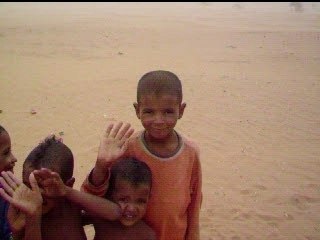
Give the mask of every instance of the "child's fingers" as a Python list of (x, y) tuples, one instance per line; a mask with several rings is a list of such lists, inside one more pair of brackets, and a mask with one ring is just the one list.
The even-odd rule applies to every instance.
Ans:
[(132, 126), (128, 123), (127, 122), (117, 135), (117, 138), (120, 140), (124, 137), (130, 128)]
[(126, 139), (122, 139), (124, 140), (121, 140), (120, 146), (123, 152), (124, 151), (127, 149), (128, 141)]
[(29, 180), (32, 190), (35, 190), (36, 192), (40, 192), (40, 190), (36, 179), (33, 173), (32, 172), (29, 176)]
[(111, 133), (110, 136), (114, 138), (116, 137), (118, 133), (120, 128), (122, 127), (123, 123), (124, 122), (118, 122), (117, 124)]
[(52, 177), (49, 177), (43, 180), (42, 184), (44, 187), (54, 183), (58, 181), (59, 181), (60, 176), (56, 173), (52, 173), (51, 176)]
[(130, 129), (129, 132), (128, 130), (124, 136), (124, 139), (126, 139), (130, 137), (134, 132), (134, 129)]
[(2, 177), (0, 177), (0, 182), (3, 186), (6, 191), (7, 192), (12, 195), (14, 191), (14, 190), (18, 188), (18, 184), (17, 184), (12, 180), (10, 174), (9, 176), (7, 172), (3, 172), (1, 173)]
[(59, 182), (62, 182), (61, 178), (59, 174), (55, 172), (52, 172), (50, 177), (47, 178), (42, 181), (42, 185), (44, 188), (50, 186), (54, 185), (55, 187), (61, 183)]
[(3, 177), (0, 177), (0, 182), (5, 192), (7, 193), (11, 196), (13, 196), (14, 190), (13, 191), (12, 187), (9, 186)]
[(45, 168), (41, 168), (40, 170), (34, 170), (33, 172), (35, 176), (38, 181), (42, 181), (44, 179), (52, 177), (51, 176), (51, 172), (53, 172), (49, 169)]
[(105, 132), (105, 136), (108, 137), (109, 136), (114, 124), (112, 123), (110, 123), (107, 128)]
[(11, 171), (6, 172), (8, 173), (8, 174), (15, 183), (19, 186), (22, 182), (22, 181), (17, 178)]
[(7, 193), (4, 189), (0, 188), (0, 194), (2, 197), (3, 198), (8, 202), (11, 203), (13, 199), (12, 198), (11, 196), (7, 194)]

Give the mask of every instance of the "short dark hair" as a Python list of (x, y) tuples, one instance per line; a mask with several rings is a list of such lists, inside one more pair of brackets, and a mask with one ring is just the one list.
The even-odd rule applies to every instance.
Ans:
[(45, 141), (41, 143), (31, 151), (24, 162), (23, 167), (23, 171), (25, 171), (25, 168), (33, 168), (34, 170), (43, 168), (47, 168), (54, 171), (58, 172), (64, 182), (72, 178), (74, 166), (74, 160), (73, 155), (70, 149), (64, 144), (61, 141), (57, 140), (55, 136), (52, 136), (45, 139)]
[(163, 94), (167, 94), (177, 96), (179, 101), (181, 102), (182, 100), (182, 85), (180, 80), (177, 75), (169, 71), (161, 70), (157, 70), (155, 71), (151, 71), (147, 73), (142, 76), (138, 83), (137, 90), (137, 100), (138, 104), (141, 97), (141, 96), (154, 93), (157, 95)]
[(7, 132), (5, 128), (4, 127), (0, 125), (0, 133), (5, 132)]
[(112, 193), (115, 189), (115, 184), (117, 180), (123, 180), (127, 181), (136, 187), (140, 185), (141, 184), (145, 184), (152, 186), (152, 174), (150, 169), (148, 165), (145, 163), (139, 160), (132, 157), (133, 158), (125, 158), (118, 161), (112, 165), (111, 170), (111, 174), (109, 182), (109, 186), (108, 191), (106, 195), (108, 197), (110, 197)]

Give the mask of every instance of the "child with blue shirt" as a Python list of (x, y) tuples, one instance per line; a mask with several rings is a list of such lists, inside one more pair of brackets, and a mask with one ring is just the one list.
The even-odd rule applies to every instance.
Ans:
[[(0, 125), (0, 172), (5, 171), (9, 171), (13, 172), (13, 169), (17, 160), (13, 154), (12, 155), (11, 141), (10, 137), (8, 133), (5, 129), (5, 128)], [(3, 240), (7, 240), (12, 239), (12, 235), (11, 230), (9, 224), (7, 220), (7, 214), (9, 205), (10, 204), (1, 197), (0, 198), (0, 239)], [(0, 188), (2, 188), (1, 184), (0, 183)]]

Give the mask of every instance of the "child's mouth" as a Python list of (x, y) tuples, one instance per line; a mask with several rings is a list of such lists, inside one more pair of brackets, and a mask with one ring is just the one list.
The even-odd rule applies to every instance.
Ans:
[(123, 216), (124, 218), (129, 219), (133, 219), (135, 217), (134, 214), (130, 213), (124, 213)]

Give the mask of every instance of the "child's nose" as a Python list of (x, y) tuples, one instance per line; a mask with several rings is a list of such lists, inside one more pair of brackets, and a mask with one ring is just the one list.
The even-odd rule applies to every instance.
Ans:
[(155, 117), (155, 122), (158, 123), (162, 123), (164, 120), (164, 116), (161, 114), (156, 114)]
[(136, 208), (135, 208), (134, 204), (130, 203), (128, 203), (126, 207), (126, 210), (132, 212), (134, 212)]
[(12, 154), (11, 155), (11, 162), (15, 163), (16, 161), (17, 163), (17, 158)]

